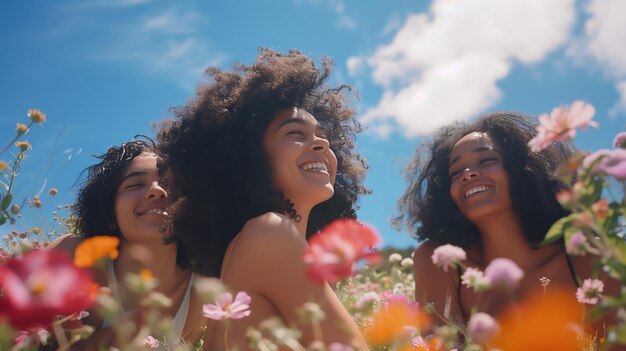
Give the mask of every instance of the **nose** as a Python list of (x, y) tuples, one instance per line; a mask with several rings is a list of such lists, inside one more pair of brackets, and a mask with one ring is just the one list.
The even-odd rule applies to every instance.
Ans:
[(479, 174), (477, 170), (471, 169), (469, 167), (463, 170), (462, 179), (463, 182), (469, 181), (469, 180), (478, 176), (479, 176)]
[(329, 148), (329, 143), (327, 139), (319, 137), (315, 137), (312, 143), (311, 144), (311, 148), (313, 151), (320, 152), (326, 152)]
[(166, 190), (156, 181), (154, 182), (153, 182), (148, 191), (146, 195), (148, 199), (159, 198), (159, 199), (163, 199), (167, 198), (168, 195)]

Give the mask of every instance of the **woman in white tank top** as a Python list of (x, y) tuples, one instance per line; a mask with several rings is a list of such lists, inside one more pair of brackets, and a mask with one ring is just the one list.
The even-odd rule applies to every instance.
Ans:
[[(157, 165), (159, 161), (152, 141), (135, 140), (110, 149), (104, 154), (97, 157), (102, 161), (86, 169), (87, 177), (79, 192), (75, 210), (78, 220), (77, 227), (79, 235), (64, 235), (48, 246), (63, 250), (73, 255), (77, 245), (86, 238), (98, 235), (116, 236), (120, 239), (119, 256), (115, 261), (110, 261), (105, 271), (94, 271), (94, 277), (101, 287), (109, 287), (112, 297), (120, 304), (124, 318), (139, 321), (144, 319), (146, 310), (125, 283), (125, 275), (130, 272), (137, 273), (143, 270), (149, 270), (158, 283), (155, 290), (172, 299), (172, 305), (162, 311), (164, 317), (173, 318), (169, 335), (151, 335), (161, 342), (161, 349), (166, 350), (177, 344), (183, 343), (191, 348), (200, 337), (205, 320), (201, 313), (201, 304), (192, 288), (194, 276), (188, 268), (188, 263), (185, 254), (175, 243), (165, 245), (168, 208), (172, 203), (162, 182), (162, 176)], [(96, 327), (96, 333), (88, 340), (75, 347), (87, 350), (101, 345), (116, 346), (115, 326), (122, 320), (102, 320), (93, 311), (84, 323)]]

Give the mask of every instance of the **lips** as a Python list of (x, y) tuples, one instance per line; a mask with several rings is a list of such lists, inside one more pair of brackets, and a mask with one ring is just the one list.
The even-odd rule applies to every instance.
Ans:
[(147, 209), (142, 211), (137, 214), (140, 216), (154, 214), (164, 216), (168, 216), (168, 213), (166, 208), (164, 207), (155, 207), (153, 208)]
[(308, 161), (301, 164), (300, 164), (299, 168), (305, 171), (315, 173), (323, 173), (328, 174), (328, 167), (326, 163), (327, 162), (317, 161)]
[(463, 198), (466, 199), (471, 197), (476, 196), (485, 192), (492, 188), (492, 186), (491, 185), (481, 184), (476, 184), (470, 186), (466, 188), (463, 194)]

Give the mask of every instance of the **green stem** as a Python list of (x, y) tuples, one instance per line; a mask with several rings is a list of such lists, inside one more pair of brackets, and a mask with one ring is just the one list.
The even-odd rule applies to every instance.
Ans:
[[(17, 141), (23, 134), (18, 134), (15, 138), (4, 147), (0, 152), (1, 155), (3, 153)], [(28, 124), (27, 129), (28, 130), (29, 130), (33, 123), (32, 121)]]

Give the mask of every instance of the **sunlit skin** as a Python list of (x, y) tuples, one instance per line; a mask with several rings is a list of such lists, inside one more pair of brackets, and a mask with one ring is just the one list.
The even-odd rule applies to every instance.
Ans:
[[(359, 349), (367, 349), (364, 341), (352, 319), (328, 284), (316, 285), (305, 276), (306, 266), (302, 258), (306, 245), (306, 226), (312, 207), (331, 198), (334, 192), (333, 186), (336, 174), (337, 160), (316, 119), (304, 110), (291, 108), (280, 111), (269, 125), (263, 137), (263, 146), (272, 170), (274, 184), (293, 204), (301, 220), (296, 221), (283, 214), (267, 213), (249, 220), (231, 244), (222, 268), (221, 280), (233, 291), (246, 291), (252, 298), (250, 316), (242, 319), (230, 321), (228, 336), (231, 349), (249, 350), (245, 331), (251, 326), (257, 327), (260, 322), (270, 317), (279, 317), (285, 324), (299, 327), (303, 334), (301, 343), (307, 346), (316, 339), (314, 329), (310, 324), (301, 322), (296, 311), (307, 302), (318, 302), (327, 314), (320, 327), (322, 339), (327, 345), (333, 342), (348, 344), (354, 340)], [(224, 349), (223, 339), (224, 335), (223, 323), (209, 321), (205, 341), (205, 350), (215, 350)]]
[[(563, 245), (559, 243), (539, 248), (533, 248), (523, 234), (521, 224), (513, 206), (510, 196), (510, 188), (515, 184), (510, 184), (508, 174), (503, 165), (504, 160), (500, 148), (488, 134), (473, 132), (460, 139), (455, 145), (450, 156), (449, 173), (451, 183), (450, 194), (460, 212), (478, 228), (480, 241), (467, 250), (468, 258), (465, 264), (483, 270), (494, 258), (503, 257), (511, 259), (525, 272), (519, 286), (511, 296), (501, 291), (489, 291), (481, 297), (466, 287), (460, 288), (460, 298), (456, 298), (459, 278), (455, 269), (446, 272), (434, 266), (430, 257), (438, 244), (428, 240), (416, 249), (414, 257), (414, 274), (416, 282), (416, 300), (422, 303), (434, 302), (437, 310), (442, 313), (448, 302), (451, 317), (458, 320), (462, 319), (462, 310), (468, 318), (474, 306), (480, 311), (496, 315), (514, 300), (520, 300), (543, 291), (540, 280), (543, 276), (551, 279), (548, 288), (559, 286), (571, 290), (573, 298), (576, 287), (567, 265)], [(575, 271), (580, 278), (591, 277), (593, 256), (572, 257)]]
[[(159, 283), (155, 290), (172, 299), (172, 306), (164, 310), (164, 314), (174, 317), (183, 299), (190, 277), (190, 272), (181, 270), (176, 264), (176, 245), (163, 245), (164, 223), (168, 217), (167, 208), (171, 203), (166, 190), (161, 183), (162, 178), (157, 171), (157, 157), (153, 154), (144, 154), (135, 158), (123, 173), (115, 198), (114, 208), (118, 226), (122, 235), (118, 258), (114, 263), (121, 302), (130, 319), (141, 320), (144, 309), (132, 292), (127, 289), (123, 278), (128, 271), (138, 273), (142, 270), (149, 270)], [(201, 314), (201, 304), (192, 290), (188, 315), (182, 335), (185, 340), (198, 340), (204, 320)], [(75, 248), (83, 238), (65, 235), (53, 242), (50, 247), (62, 249), (73, 255)], [(108, 272), (97, 271), (96, 276), (100, 286), (108, 287)], [(90, 320), (89, 325), (102, 325), (102, 321)], [(96, 316), (95, 311), (91, 316)]]

